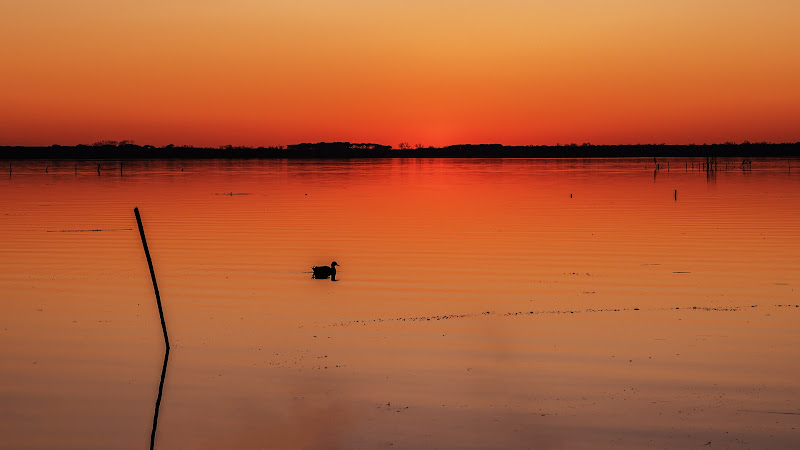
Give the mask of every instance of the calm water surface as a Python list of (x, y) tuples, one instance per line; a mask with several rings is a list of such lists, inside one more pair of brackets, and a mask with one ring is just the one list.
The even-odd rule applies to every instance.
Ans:
[[(800, 438), (800, 162), (756, 159), (747, 171), (731, 160), (713, 176), (692, 168), (692, 159), (674, 159), (655, 173), (652, 160), (574, 160), (175, 161), (115, 162), (89, 162), (14, 162), (11, 175), (0, 177), (0, 442), (3, 448), (144, 448), (149, 443), (164, 354), (160, 322), (132, 207), (140, 207), (160, 288), (172, 346), (159, 415), (156, 448), (681, 448), (798, 448)], [(337, 281), (311, 279), (310, 266), (339, 262)]]

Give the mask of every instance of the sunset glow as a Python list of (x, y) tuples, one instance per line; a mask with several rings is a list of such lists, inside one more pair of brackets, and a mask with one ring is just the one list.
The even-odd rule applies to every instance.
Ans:
[(800, 140), (800, 36), (796, 31), (800, 3), (781, 0), (749, 1), (562, 1), (350, 0), (336, 1), (309, 0), (105, 1), (4, 0), (0, 5), (0, 145), (71, 145), (109, 139), (128, 139), (140, 144), (276, 146), (302, 142), (339, 141), (440, 145), (494, 142), (511, 145), (593, 142), (597, 144), (741, 142), (745, 141), (794, 142)]

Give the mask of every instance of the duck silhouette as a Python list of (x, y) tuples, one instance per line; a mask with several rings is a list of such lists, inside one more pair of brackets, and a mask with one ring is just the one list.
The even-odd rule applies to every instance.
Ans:
[(335, 261), (333, 261), (330, 266), (316, 266), (312, 267), (313, 273), (312, 278), (319, 279), (326, 279), (330, 277), (335, 281), (336, 271), (336, 266), (340, 265)]

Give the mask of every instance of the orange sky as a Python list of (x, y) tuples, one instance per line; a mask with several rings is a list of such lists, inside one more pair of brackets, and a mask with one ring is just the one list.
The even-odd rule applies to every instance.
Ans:
[(280, 145), (312, 141), (369, 141), (397, 146), (402, 141), (432, 145), (497, 142), (506, 144), (607, 143), (700, 143), (746, 141), (800, 142), (800, 35), (796, 31), (800, 2), (785, 0), (558, 0), (117, 0), (1, 0), (0, 5), (0, 145), (46, 145), (129, 139), (141, 144), (240, 145)]

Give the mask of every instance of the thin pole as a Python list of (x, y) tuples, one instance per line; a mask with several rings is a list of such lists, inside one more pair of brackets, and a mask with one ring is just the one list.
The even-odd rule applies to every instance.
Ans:
[(154, 449), (155, 439), (157, 428), (158, 418), (161, 400), (162, 400), (163, 388), (168, 364), (169, 352), (169, 348), (168, 346), (165, 352), (164, 361), (162, 369), (161, 378), (159, 387), (158, 396), (155, 404), (153, 424), (151, 433), (150, 448), (152, 450)]
[(151, 276), (159, 312), (166, 347), (167, 351), (170, 348), (166, 326), (160, 297), (152, 261), (148, 248), (144, 231), (138, 207), (134, 207), (134, 212), (136, 217), (141, 238), (145, 254), (148, 264)]

